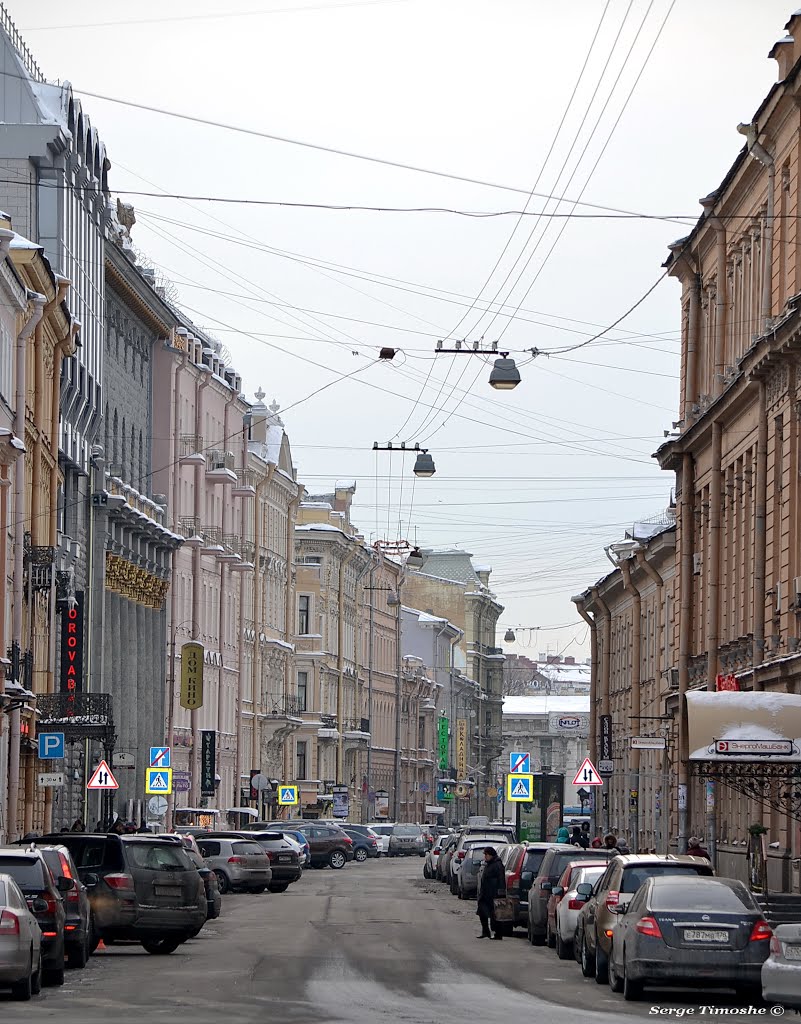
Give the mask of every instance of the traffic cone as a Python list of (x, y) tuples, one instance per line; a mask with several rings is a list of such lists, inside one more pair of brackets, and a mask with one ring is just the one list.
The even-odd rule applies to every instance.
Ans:
[(101, 937), (96, 948), (96, 951), (102, 950), (105, 951), (107, 947), (106, 946), (104, 942)]

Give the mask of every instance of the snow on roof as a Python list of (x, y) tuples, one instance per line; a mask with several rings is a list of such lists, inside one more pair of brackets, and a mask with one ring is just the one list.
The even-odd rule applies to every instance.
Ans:
[(330, 503), (321, 501), (308, 501), (310, 502), (302, 501), (300, 507), (303, 508), (324, 510), (328, 511), (332, 511), (332, 506)]
[(591, 666), (584, 664), (551, 663), (537, 665), (535, 671), (541, 676), (554, 682), (581, 683), (589, 683), (591, 679)]
[(10, 248), (24, 250), (41, 250), (43, 247), (21, 235), (15, 233), (14, 237), (10, 243)]
[(356, 490), (356, 480), (339, 480), (335, 482), (335, 490)]
[(586, 713), (590, 712), (590, 695), (538, 695), (505, 697), (503, 704), (503, 716), (523, 716), (544, 715), (551, 712)]
[(268, 461), (277, 465), (279, 462), (282, 442), (284, 435), (283, 427), (277, 424), (272, 424), (267, 427), (266, 434), (266, 448)]
[(309, 524), (298, 525), (294, 528), (296, 532), (303, 531), (317, 531), (336, 532), (345, 535), (343, 530), (338, 527), (331, 524), (323, 523), (313, 523)]

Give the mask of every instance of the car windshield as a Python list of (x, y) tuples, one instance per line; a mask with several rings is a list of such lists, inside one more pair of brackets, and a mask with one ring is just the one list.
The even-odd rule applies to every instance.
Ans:
[(545, 856), (546, 850), (528, 850), (526, 856), (522, 869), (537, 874), (541, 866)]
[(582, 868), (577, 872), (573, 872), (570, 884), (573, 887), (581, 883), (595, 884), (606, 870), (606, 865), (589, 868)]
[(733, 886), (710, 879), (708, 885), (691, 879), (687, 882), (653, 886), (650, 902), (651, 909), (658, 911), (683, 911), (698, 910), (737, 914), (757, 911), (756, 903), (743, 885)]
[(688, 872), (695, 875), (711, 875), (711, 867), (689, 864), (653, 864), (649, 865), (633, 865), (624, 869), (620, 892), (634, 894), (647, 879), (657, 877), (663, 877), (683, 874)]
[(395, 826), (392, 834), (396, 836), (405, 837), (415, 837), (421, 834), (419, 826), (408, 825)]
[(45, 886), (44, 868), (38, 857), (25, 857), (3, 856), (0, 860), (0, 871), (11, 875), (22, 890), (42, 890)]
[(175, 844), (130, 843), (128, 849), (131, 862), (134, 866), (139, 868), (158, 871), (183, 871), (192, 867), (188, 860), (182, 847)]

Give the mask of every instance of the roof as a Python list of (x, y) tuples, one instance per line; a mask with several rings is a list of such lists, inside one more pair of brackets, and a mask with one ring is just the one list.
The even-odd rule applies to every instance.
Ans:
[(544, 715), (552, 712), (569, 713), (588, 713), (590, 709), (590, 695), (577, 694), (579, 695), (538, 695), (505, 697), (503, 704), (503, 716), (511, 716)]
[(475, 586), (480, 586), (481, 582), (473, 566), (470, 552), (457, 549), (451, 549), (435, 550), (427, 549), (422, 552), (425, 558), (423, 565), (418, 571), (421, 575), (433, 576), (454, 582), (466, 583)]

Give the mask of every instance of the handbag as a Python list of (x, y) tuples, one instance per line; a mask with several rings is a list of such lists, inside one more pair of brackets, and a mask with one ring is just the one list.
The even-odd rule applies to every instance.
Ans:
[(507, 897), (494, 898), (493, 905), (493, 916), (496, 922), (511, 922), (515, 920), (515, 907), (513, 901)]

